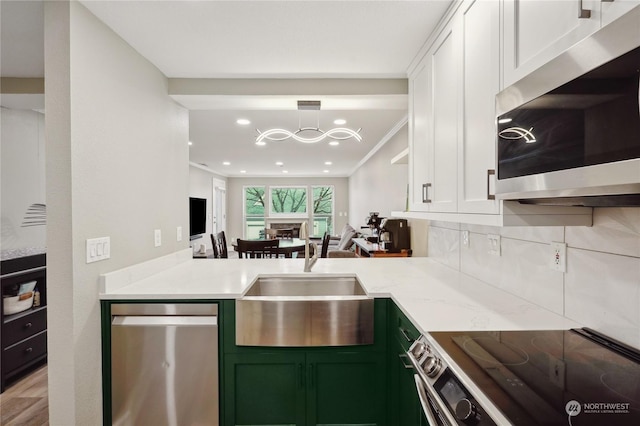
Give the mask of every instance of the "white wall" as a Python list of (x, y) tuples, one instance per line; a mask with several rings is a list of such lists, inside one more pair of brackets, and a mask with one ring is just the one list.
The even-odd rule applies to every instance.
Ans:
[[(458, 270), (609, 335), (640, 349), (640, 208), (596, 208), (594, 212), (594, 227), (530, 227), (498, 228), (439, 222), (432, 222), (428, 234), (429, 256)], [(549, 268), (552, 241), (567, 243), (567, 273), (557, 272)], [(487, 239), (489, 233), (501, 235), (502, 256), (489, 255)], [(462, 245), (462, 233), (465, 229), (469, 231), (469, 246)]]
[[(270, 177), (254, 178), (248, 177), (246, 178), (228, 178), (227, 183), (227, 239), (230, 244), (232, 238), (242, 238), (243, 234), (243, 187), (248, 186), (281, 185), (300, 185), (304, 186), (317, 185), (334, 185), (334, 196), (335, 221), (334, 232), (340, 232), (344, 224), (348, 222), (350, 218), (346, 216), (348, 211), (349, 197), (348, 178), (276, 178)], [(301, 221), (299, 219), (291, 221)]]
[[(198, 250), (201, 244), (205, 244), (207, 250), (212, 249), (210, 235), (213, 231), (213, 192), (214, 188), (213, 183), (213, 179), (221, 180), (226, 182), (226, 178), (217, 174), (210, 172), (194, 166), (190, 164), (189, 171), (189, 197), (205, 198), (207, 201), (207, 209), (208, 211), (206, 223), (206, 232), (204, 237), (192, 240), (191, 244), (194, 250)], [(189, 227), (184, 230), (184, 235), (188, 238), (188, 233)]]
[(3, 258), (28, 249), (38, 249), (42, 251), (46, 246), (46, 226), (34, 226), (22, 227), (26, 212), (30, 205), (37, 203), (46, 204), (45, 189), (45, 142), (44, 114), (35, 111), (0, 108), (1, 172), (1, 229), (0, 240)]
[[(391, 160), (408, 146), (408, 126), (405, 125), (349, 177), (349, 215), (353, 226), (358, 230), (366, 224), (365, 220), (372, 211), (380, 212), (381, 217), (389, 217), (392, 211), (406, 211), (408, 175), (408, 164), (391, 164)], [(423, 220), (409, 220), (412, 252), (412, 256), (427, 256), (427, 243), (426, 239), (428, 222)], [(369, 229), (362, 232), (368, 233)]]
[[(188, 114), (168, 97), (168, 81), (160, 72), (77, 2), (45, 2), (46, 122), (48, 222), (47, 228), (49, 385), (50, 421), (52, 425), (99, 425), (102, 421), (100, 310), (98, 295), (98, 279), (101, 274), (181, 250), (188, 247), (188, 238), (176, 242), (176, 226), (188, 227), (188, 204), (184, 201), (188, 190)], [(85, 262), (86, 238), (111, 236), (111, 259), (89, 264)], [(154, 247), (154, 228), (162, 231), (162, 246)]]

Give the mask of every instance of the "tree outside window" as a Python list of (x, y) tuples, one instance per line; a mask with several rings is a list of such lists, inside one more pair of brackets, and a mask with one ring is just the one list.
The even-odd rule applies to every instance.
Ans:
[(263, 186), (258, 187), (244, 187), (244, 203), (245, 225), (245, 230), (244, 234), (246, 239), (257, 239), (263, 236), (264, 228), (265, 230), (265, 192), (266, 188)]
[(334, 199), (334, 186), (315, 186), (312, 188), (313, 196), (313, 234), (316, 236), (323, 236), (325, 232), (333, 233)]
[(271, 203), (271, 214), (278, 215), (285, 215), (289, 217), (295, 217), (301, 215), (305, 217), (307, 216), (307, 187), (270, 187)]

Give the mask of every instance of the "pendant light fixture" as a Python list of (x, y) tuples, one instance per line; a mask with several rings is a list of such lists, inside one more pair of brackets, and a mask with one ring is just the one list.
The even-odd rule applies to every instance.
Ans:
[[(256, 138), (256, 145), (265, 145), (267, 141), (283, 141), (289, 139), (293, 139), (299, 142), (311, 144), (319, 142), (326, 138), (330, 138), (336, 140), (344, 140), (352, 138), (358, 141), (362, 141), (362, 137), (359, 133), (361, 128), (355, 131), (351, 129), (343, 127), (333, 128), (325, 132), (319, 128), (319, 113), (321, 105), (320, 101), (299, 100), (297, 104), (299, 111), (318, 111), (317, 118), (316, 127), (301, 127), (299, 121), (299, 128), (293, 132), (285, 129), (277, 128), (270, 129), (263, 132), (256, 128), (258, 135)], [(310, 134), (313, 136), (305, 136), (305, 134)]]

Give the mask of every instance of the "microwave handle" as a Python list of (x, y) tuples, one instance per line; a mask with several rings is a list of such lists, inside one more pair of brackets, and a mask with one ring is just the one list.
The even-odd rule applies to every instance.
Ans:
[(491, 185), (492, 177), (496, 178), (495, 177), (495, 169), (488, 169), (487, 172), (487, 199), (490, 200), (495, 200), (495, 194), (491, 194)]
[(583, 0), (578, 0), (579, 6), (579, 12), (578, 19), (587, 19), (591, 18), (591, 10), (588, 9), (584, 9), (583, 4)]

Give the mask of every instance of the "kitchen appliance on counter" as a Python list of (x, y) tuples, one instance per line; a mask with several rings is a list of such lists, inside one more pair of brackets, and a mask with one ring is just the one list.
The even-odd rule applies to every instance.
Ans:
[(623, 17), (611, 23), (498, 94), (496, 98), (497, 132), (497, 165), (496, 198), (537, 204), (599, 206), (640, 206), (640, 36), (637, 29), (640, 18), (640, 7), (636, 7)]
[(379, 217), (379, 212), (370, 212), (365, 221), (367, 226), (366, 227), (370, 228), (370, 236), (366, 238), (368, 241), (377, 243), (380, 242), (380, 226), (381, 222), (384, 218)]
[(392, 252), (399, 252), (404, 249), (411, 249), (410, 241), (410, 237), (408, 223), (406, 219), (386, 218), (381, 221), (380, 228), (380, 242), (387, 251)]
[(549, 426), (640, 425), (640, 352), (590, 329), (584, 328), (570, 330), (435, 332), (423, 335), (412, 344), (407, 353), (415, 372), (416, 386), (424, 413), (431, 425), (545, 425)]

